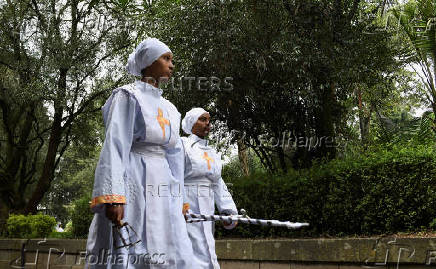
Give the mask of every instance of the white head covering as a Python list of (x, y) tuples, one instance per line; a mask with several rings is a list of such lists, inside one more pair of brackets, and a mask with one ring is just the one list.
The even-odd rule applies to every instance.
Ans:
[(192, 128), (195, 123), (201, 115), (208, 112), (202, 108), (192, 108), (191, 110), (187, 112), (183, 120), (182, 121), (182, 127), (183, 131), (187, 134), (192, 134)]
[(151, 65), (155, 61), (163, 54), (167, 52), (171, 52), (167, 45), (155, 38), (148, 38), (143, 41), (136, 47), (135, 51), (130, 54), (128, 60), (126, 67), (128, 73), (137, 76), (141, 76), (141, 70)]

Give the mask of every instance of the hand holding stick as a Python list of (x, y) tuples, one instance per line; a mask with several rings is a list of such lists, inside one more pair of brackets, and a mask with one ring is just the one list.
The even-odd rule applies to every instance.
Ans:
[(124, 216), (124, 206), (125, 205), (116, 203), (117, 204), (106, 204), (106, 217), (113, 222), (116, 226), (120, 227), (123, 225), (122, 220)]

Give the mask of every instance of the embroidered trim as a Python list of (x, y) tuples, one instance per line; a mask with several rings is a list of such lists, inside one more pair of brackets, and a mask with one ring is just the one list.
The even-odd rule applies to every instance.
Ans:
[(190, 204), (188, 203), (184, 203), (183, 206), (183, 212), (185, 212), (189, 210), (190, 208)]
[(163, 139), (165, 139), (165, 125), (171, 126), (170, 125), (170, 121), (168, 119), (164, 118), (162, 109), (160, 108), (158, 108), (158, 116), (156, 117), (159, 124), (163, 132)]
[(214, 159), (208, 156), (207, 152), (204, 152), (204, 154), (202, 158), (206, 160), (207, 162), (208, 170), (212, 169), (211, 168), (211, 166), (210, 162), (214, 162)]
[(115, 203), (126, 204), (126, 197), (122, 195), (119, 195), (113, 194), (111, 195), (104, 195), (96, 197), (92, 199), (90, 207), (92, 208), (97, 205), (104, 203)]

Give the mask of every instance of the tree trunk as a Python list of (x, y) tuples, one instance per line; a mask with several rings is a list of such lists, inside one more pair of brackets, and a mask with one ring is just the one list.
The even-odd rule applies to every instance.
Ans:
[(336, 156), (334, 123), (333, 116), (333, 112), (335, 104), (334, 95), (333, 93), (334, 89), (333, 83), (331, 83), (330, 87), (324, 87), (321, 91), (320, 98), (321, 102), (320, 106), (315, 113), (316, 113), (315, 126), (317, 138), (321, 141), (317, 151), (315, 155), (318, 158), (323, 158), (332, 159)]
[(357, 88), (356, 92), (358, 100), (359, 116), (359, 122), (361, 138), (362, 143), (365, 145), (368, 143), (369, 139), (370, 119), (371, 115), (371, 111), (368, 112), (370, 113), (366, 113), (365, 109), (363, 106), (362, 97), (360, 88)]
[(45, 193), (49, 190), (51, 182), (54, 176), (55, 166), (55, 162), (59, 144), (60, 144), (62, 132), (61, 127), (61, 115), (56, 115), (55, 113), (55, 118), (51, 132), (48, 147), (46, 156), (42, 172), (35, 189), (32, 194), (31, 198), (28, 203), (25, 210), (26, 214), (32, 213), (36, 213), (37, 206), (43, 198)]
[[(433, 124), (432, 129), (436, 135), (436, 116), (434, 120), (433, 119)], [(432, 109), (435, 116), (436, 114), (436, 103), (433, 102), (432, 105)]]
[(9, 210), (5, 203), (1, 201), (0, 206), (0, 236), (5, 236), (7, 235), (7, 231), (6, 222), (9, 216)]
[(283, 149), (283, 145), (277, 148), (277, 152), (281, 168), (281, 170), (285, 173), (287, 173), (287, 167), (285, 159), (285, 154)]
[(36, 213), (38, 205), (43, 198), (45, 193), (49, 190), (52, 181), (54, 177), (54, 173), (56, 164), (56, 160), (59, 144), (60, 146), (63, 131), (62, 124), (63, 109), (62, 102), (66, 91), (66, 85), (67, 69), (60, 69), (60, 75), (58, 85), (59, 92), (58, 93), (57, 99), (54, 104), (54, 109), (55, 109), (53, 122), (50, 135), (47, 152), (42, 172), (40, 177), (25, 210), (26, 214), (32, 213)]
[(243, 140), (243, 138), (241, 138), (237, 140), (238, 151), (238, 155), (241, 168), (242, 171), (245, 176), (249, 176), (250, 173), (248, 163), (247, 148)]
[(274, 164), (271, 159), (269, 154), (265, 151), (265, 149), (262, 145), (261, 140), (260, 142), (259, 137), (253, 137), (254, 140), (257, 146), (258, 146), (256, 152), (258, 153), (258, 157), (260, 158), (262, 163), (267, 170), (272, 173), (275, 173), (276, 170)]
[(365, 116), (363, 112), (359, 112), (359, 122), (361, 138), (362, 143), (365, 145), (368, 143), (369, 139), (370, 120), (370, 116)]

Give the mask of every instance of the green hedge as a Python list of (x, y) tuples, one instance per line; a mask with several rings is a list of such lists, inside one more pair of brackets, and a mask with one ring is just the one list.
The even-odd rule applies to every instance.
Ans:
[(88, 234), (89, 228), (92, 221), (94, 215), (91, 210), (89, 202), (92, 198), (88, 195), (87, 195), (75, 201), (73, 204), (74, 205), (71, 217), (72, 221), (72, 235), (77, 238), (86, 238)]
[(48, 238), (52, 238), (69, 239), (76, 239), (77, 237), (78, 236), (74, 236), (73, 233), (72, 221), (69, 221), (66, 225), (64, 230), (63, 232), (59, 232), (53, 231), (48, 237)]
[(47, 215), (15, 215), (13, 214), (8, 217), (7, 224), (8, 237), (15, 238), (44, 238), (48, 236), (54, 229), (56, 225), (56, 221), (55, 218)]
[(396, 146), (389, 150), (380, 150), (357, 157), (333, 161), (326, 164), (318, 164), (308, 170), (292, 171), (285, 175), (255, 174), (248, 178), (239, 178), (225, 181), (234, 184), (230, 188), (238, 208), (245, 208), (250, 217), (305, 222), (309, 222), (311, 227), (295, 231), (284, 229), (242, 224), (232, 231), (223, 230), (221, 225), (217, 225), (217, 237), (268, 237), (291, 236), (316, 236), (329, 235), (333, 236), (386, 234), (400, 232), (413, 232), (436, 227), (436, 153), (434, 147), (424, 146), (409, 147)]

